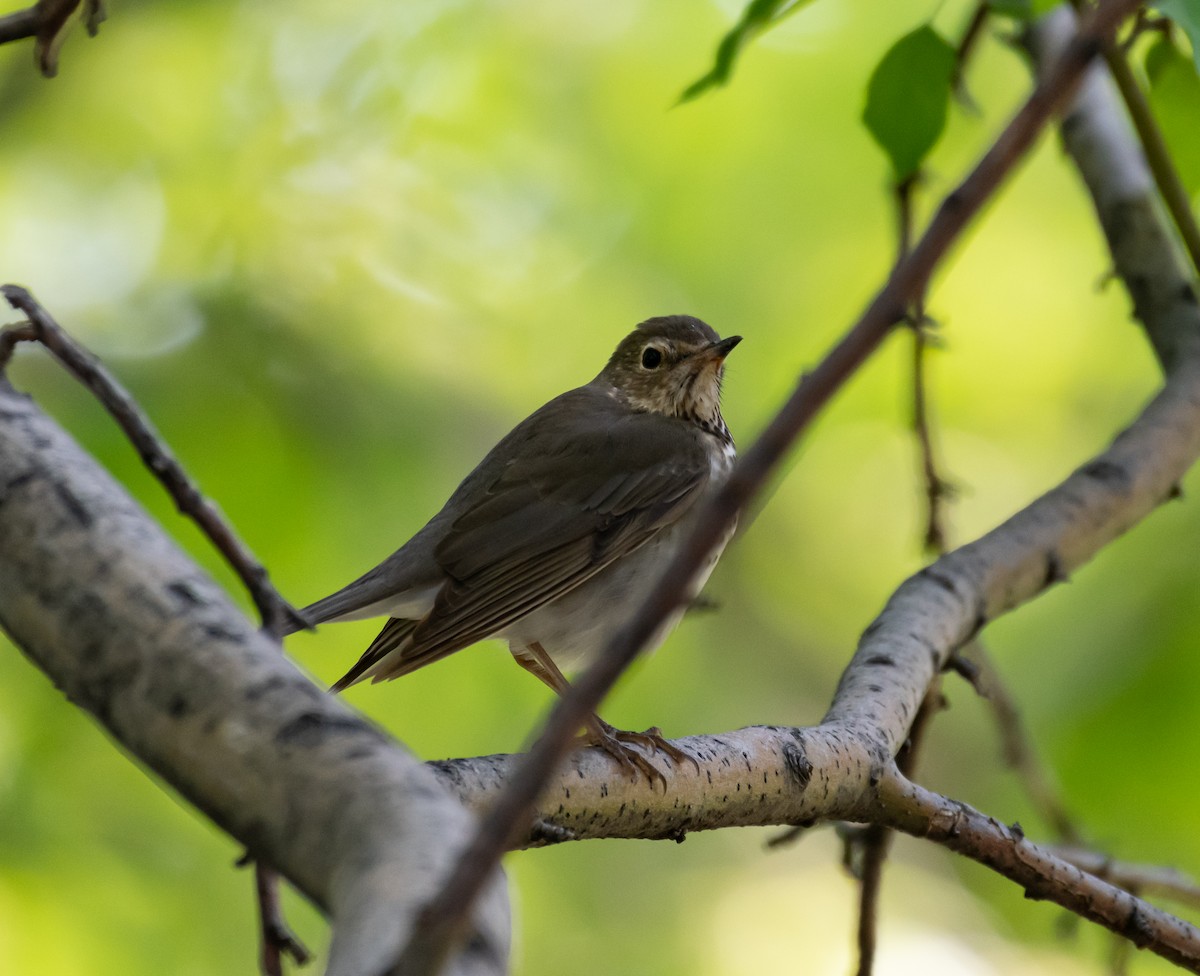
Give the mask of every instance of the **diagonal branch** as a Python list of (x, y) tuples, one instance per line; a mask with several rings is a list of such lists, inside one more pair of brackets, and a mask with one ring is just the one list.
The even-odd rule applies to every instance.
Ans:
[(895, 775), (887, 777), (881, 787), (877, 812), (880, 821), (914, 836), (931, 839), (993, 869), (1022, 886), (1026, 899), (1050, 900), (1131, 940), (1138, 948), (1149, 948), (1173, 963), (1194, 973), (1200, 972), (1200, 929), (1152, 906), (1127, 891), (1085, 871), (1026, 838), (1018, 825), (1006, 826), (962, 803), (951, 801)]
[(273, 588), (266, 570), (215, 507), (198, 489), (132, 397), (94, 356), (68, 335), (27, 290), (15, 285), (4, 285), (0, 292), (10, 305), (26, 314), (28, 323), (0, 331), (0, 375), (17, 341), (38, 341), (95, 396), (122, 429), (150, 471), (157, 478), (175, 502), (180, 512), (192, 519), (243, 581), (259, 612), (265, 629), (279, 636), (290, 625), (307, 626), (307, 621)]
[(1058, 845), (1050, 849), (1053, 854), (1089, 873), (1132, 892), (1154, 894), (1180, 902), (1194, 908), (1200, 908), (1200, 883), (1177, 869), (1155, 865), (1120, 861), (1083, 847)]
[[(1106, 0), (1088, 17), (1073, 40), (966, 180), (943, 201), (929, 228), (907, 259), (900, 263), (862, 317), (813, 372), (807, 375), (770, 425), (737, 466), (721, 492), (710, 501), (697, 527), (628, 625), (554, 709), (540, 738), (480, 827), (448, 884), (427, 910), (426, 923), (406, 954), (414, 973), (434, 972), (443, 953), (460, 937), (463, 914), (472, 903), (487, 872), (526, 831), (539, 793), (573, 747), (573, 735), (663, 620), (681, 601), (695, 574), (738, 515), (774, 471), (805, 426), (903, 318), (912, 299), (923, 291), (935, 268), (968, 223), (978, 213), (1057, 109), (1071, 94), (1101, 44), (1139, 4), (1134, 0)], [(829, 717), (840, 725), (846, 703), (841, 695)], [(916, 707), (905, 716), (903, 733), (889, 737), (888, 746), (902, 740)], [(960, 634), (953, 644), (957, 646), (970, 634)], [(927, 681), (921, 680), (919, 695), (923, 697)]]

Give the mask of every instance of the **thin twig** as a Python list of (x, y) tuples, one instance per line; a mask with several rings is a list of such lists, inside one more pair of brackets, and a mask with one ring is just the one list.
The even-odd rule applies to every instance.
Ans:
[(1082, 834), (1075, 824), (1043, 764), (1039, 760), (1014, 698), (985, 649), (979, 642), (974, 642), (969, 649), (971, 659), (976, 666), (976, 675), (972, 683), (991, 708), (1001, 739), (1003, 760), (1016, 774), (1039, 815), (1063, 844), (1083, 846), (1085, 842)]
[(39, 68), (45, 77), (50, 78), (56, 75), (59, 50), (68, 31), (72, 18), (82, 2), (84, 7), (83, 21), (90, 36), (95, 36), (106, 15), (103, 0), (39, 0), (34, 6), (0, 17), (0, 44), (32, 37), (36, 38), (35, 57)]
[(945, 522), (945, 501), (954, 492), (951, 483), (940, 475), (931, 430), (928, 401), (926, 372), (927, 354), (930, 345), (928, 320), (922, 310), (915, 310), (911, 329), (913, 337), (912, 356), (912, 383), (913, 403), (912, 428), (917, 444), (925, 496), (925, 529), (922, 540), (923, 550), (932, 555), (940, 555), (946, 551), (948, 538)]
[(0, 369), (15, 342), (36, 340), (48, 349), (63, 366), (92, 392), (125, 433), (153, 475), (162, 483), (182, 514), (191, 518), (229, 563), (247, 588), (260, 614), (264, 629), (277, 637), (290, 625), (305, 627), (309, 623), (273, 587), (263, 566), (239, 538), (213, 503), (203, 496), (130, 395), (86, 349), (68, 335), (25, 289), (15, 285), (4, 285), (0, 291), (9, 304), (26, 315), (29, 322), (6, 331), (8, 336), (0, 341)]
[(37, 33), (40, 20), (38, 11), (36, 7), (30, 7), (0, 17), (0, 44), (32, 37)]
[(20, 323), (0, 330), (0, 375), (6, 370), (16, 347), (20, 343), (26, 341), (37, 341), (39, 333), (30, 323)]
[(279, 877), (275, 871), (259, 861), (255, 863), (255, 882), (256, 896), (260, 909), (260, 968), (264, 976), (283, 976), (283, 955), (288, 956), (301, 967), (311, 960), (310, 952), (287, 925), (282, 912), (278, 892)]
[[(924, 297), (923, 293), (914, 299), (907, 321), (913, 337), (911, 368), (912, 396), (912, 428), (917, 445), (925, 497), (925, 528), (922, 540), (923, 550), (933, 555), (942, 555), (946, 550), (948, 534), (945, 525), (944, 502), (952, 490), (949, 481), (940, 475), (933, 442), (928, 403), (926, 375), (927, 352), (930, 346), (929, 329), (931, 322), (925, 313)], [(898, 225), (898, 261), (910, 252), (913, 233), (912, 194), (920, 179), (920, 173), (898, 183), (894, 190)]]
[(872, 976), (877, 940), (878, 902), (881, 889), (883, 868), (893, 839), (893, 832), (890, 828), (873, 823), (847, 842), (856, 849), (857, 876), (859, 881), (858, 923), (856, 930), (856, 945), (858, 953), (856, 976)]
[(1127, 35), (1120, 45), (1121, 49), (1126, 53), (1130, 51), (1138, 38), (1147, 33), (1153, 32), (1165, 36), (1169, 36), (1173, 22), (1168, 18), (1151, 14), (1145, 7), (1138, 10)]
[[(857, 861), (860, 893), (856, 942), (859, 954), (857, 976), (871, 976), (875, 956), (879, 894), (882, 883), (882, 873), (895, 833), (893, 829), (881, 824), (872, 824), (851, 841), (859, 846)], [(896, 766), (904, 776), (910, 778), (914, 775), (920, 750), (933, 717), (945, 708), (940, 675), (931, 686), (913, 722), (908, 739), (896, 758)]]
[(990, 13), (990, 5), (986, 2), (979, 2), (976, 7), (955, 51), (954, 65), (951, 77), (951, 89), (961, 101), (971, 108), (975, 107), (965, 85), (965, 75), (967, 66), (975, 51)]
[(815, 415), (872, 354), (906, 313), (913, 298), (922, 293), (941, 259), (1030, 146), (1059, 106), (1072, 94), (1103, 39), (1139, 5), (1138, 0), (1106, 0), (1080, 26), (1079, 33), (966, 179), (943, 201), (920, 242), (894, 272), (856, 324), (801, 383), (764, 432), (736, 466), (730, 478), (699, 514), (696, 526), (629, 622), (554, 708), (538, 740), (502, 796), (487, 813), (441, 892), (429, 905), (400, 963), (408, 973), (435, 973), (452, 945), (463, 935), (466, 915), (499, 859), (527, 829), (538, 796), (547, 780), (574, 747), (574, 734), (669, 613), (681, 604), (695, 574), (748, 501), (756, 494)]

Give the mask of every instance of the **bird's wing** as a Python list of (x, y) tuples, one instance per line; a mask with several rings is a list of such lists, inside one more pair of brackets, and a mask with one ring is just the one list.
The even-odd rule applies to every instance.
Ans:
[[(435, 548), (435, 557), (447, 577), (429, 613), (397, 641), (397, 621), (390, 621), (355, 671), (379, 680), (404, 674), (505, 629), (509, 624), (579, 585), (614, 561), (642, 546), (694, 505), (712, 474), (709, 458), (700, 433), (685, 422), (652, 414), (635, 414), (618, 408), (606, 397), (572, 402), (539, 421), (542, 411), (527, 420), (518, 451), (484, 489), (478, 488)], [(564, 461), (571, 475), (563, 477)]]

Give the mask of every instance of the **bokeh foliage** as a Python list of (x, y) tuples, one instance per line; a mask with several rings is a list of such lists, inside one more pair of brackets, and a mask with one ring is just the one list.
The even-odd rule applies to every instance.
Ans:
[[(595, 374), (619, 337), (646, 315), (687, 311), (746, 338), (727, 370), (726, 419), (745, 444), (883, 280), (895, 246), (888, 163), (861, 122), (871, 72), (898, 38), (927, 27), (956, 40), (972, 11), (969, 3), (814, 1), (743, 49), (731, 84), (677, 107), (678, 94), (710, 68), (714, 44), (742, 13), (736, 4), (420, 1), (116, 3), (99, 39), (71, 38), (53, 83), (36, 77), (27, 45), (0, 47), (0, 278), (25, 284), (129, 385), (186, 464), (299, 603), (326, 594), (403, 542), (501, 433), (538, 404)], [(908, 337), (900, 333), (833, 404), (709, 583), (720, 611), (687, 620), (659, 654), (620, 686), (602, 714), (626, 728), (657, 723), (674, 736), (760, 723), (815, 723), (859, 634), (898, 581), (921, 565), (919, 476), (907, 426)], [(988, 529), (1104, 445), (1156, 387), (1157, 372), (1119, 288), (1102, 283), (1109, 262), (1083, 190), (1048, 136), (938, 275), (929, 303), (945, 346), (930, 365), (939, 445), (959, 491), (952, 534), (960, 542)], [(0, 972), (120, 974), (250, 972), (254, 950), (249, 878), (231, 868), (238, 848), (148, 779), (7, 644), (0, 655)], [(1165, 509), (1065, 585), (986, 634), (1085, 830), (1116, 855), (1200, 869), (1200, 787), (1194, 774), (1199, 681), (1195, 477), (1181, 502)], [(618, 974), (844, 973), (849, 958), (854, 894), (828, 830), (767, 854), (767, 830), (693, 836), (681, 847), (630, 841), (571, 845), (512, 857), (521, 975), (574, 971), (585, 957)], [(1086, 928), (1061, 941), (1060, 916), (983, 871), (915, 842), (900, 842), (886, 881), (881, 972), (1101, 972), (1107, 939)], [(427, 758), (520, 749), (547, 708), (546, 692), (487, 644), (398, 682), (351, 691), (349, 699)], [(923, 763), (927, 783), (1043, 834), (999, 753), (983, 707), (955, 680)], [(1021, 59), (995, 29), (984, 37), (968, 79), (976, 111), (954, 106), (926, 167), (920, 214), (984, 148), (1029, 85)], [(196, 533), (179, 520), (99, 409), (34, 351), (13, 372), (213, 573), (239, 590)], [(372, 623), (290, 638), (287, 649), (322, 682), (337, 677), (373, 635)], [(1187, 44), (1149, 58), (1162, 110), (1187, 118)], [(312, 945), (326, 939), (320, 918), (293, 898), (292, 917)], [(1196, 159), (1200, 129), (1170, 131), (1180, 158)], [(1156, 959), (1136, 959), (1135, 973), (1166, 971)]]

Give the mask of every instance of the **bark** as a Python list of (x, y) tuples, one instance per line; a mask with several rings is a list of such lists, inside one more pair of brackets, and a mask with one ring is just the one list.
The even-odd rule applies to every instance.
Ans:
[[(431, 773), (390, 738), (322, 690), (281, 655), (279, 645), (258, 632), (229, 599), (69, 437), (30, 401), (0, 379), (0, 625), (71, 701), (90, 712), (123, 747), (327, 912), (334, 924), (329, 972), (341, 976), (366, 976), (386, 971), (409, 936), (420, 908), (437, 889), (472, 827), (472, 819)], [(474, 930), (451, 970), (467, 975), (504, 972), (510, 923), (503, 883), (496, 877), (472, 922)]]

